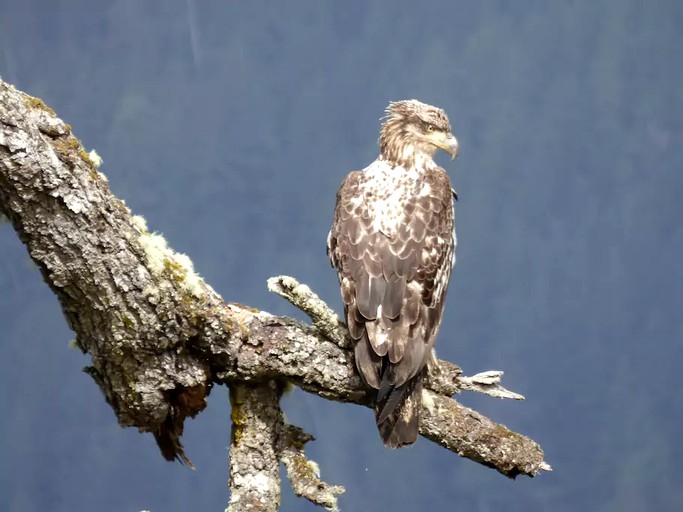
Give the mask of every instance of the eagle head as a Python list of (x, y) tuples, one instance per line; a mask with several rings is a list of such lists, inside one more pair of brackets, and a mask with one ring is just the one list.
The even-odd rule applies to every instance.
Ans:
[(408, 168), (414, 166), (417, 160), (431, 160), (435, 152), (439, 149), (446, 151), (453, 159), (458, 153), (458, 142), (451, 132), (451, 127), (447, 116), (444, 110), (413, 99), (393, 102), (389, 104), (381, 129), (379, 142), (381, 155), (387, 160), (395, 164)]

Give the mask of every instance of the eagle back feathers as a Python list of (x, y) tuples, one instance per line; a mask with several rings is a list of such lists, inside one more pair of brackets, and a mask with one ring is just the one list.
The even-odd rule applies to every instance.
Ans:
[[(455, 243), (452, 188), (447, 173), (435, 164), (422, 168), (403, 169), (379, 158), (364, 170), (350, 173), (338, 191), (333, 225), (328, 238), (328, 255), (338, 273), (349, 332), (355, 343), (356, 364), (366, 383), (376, 389), (406, 389), (421, 392), (421, 385), (406, 383), (421, 373), (431, 353), (440, 324), (444, 301), (454, 257)], [(419, 407), (419, 397), (403, 397), (404, 404), (412, 400), (412, 407)], [(386, 391), (387, 398), (395, 407), (398, 397)], [(385, 419), (391, 411), (378, 412), (378, 419)], [(406, 417), (405, 422), (410, 423), (413, 419)]]

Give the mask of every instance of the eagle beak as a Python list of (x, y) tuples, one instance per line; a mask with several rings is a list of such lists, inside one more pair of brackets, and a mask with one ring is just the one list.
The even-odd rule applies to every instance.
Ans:
[(452, 159), (456, 158), (458, 151), (458, 140), (449, 132), (438, 131), (440, 132), (433, 132), (427, 135), (426, 136), (427, 141), (451, 155)]
[(453, 135), (449, 133), (445, 139), (445, 143), (443, 149), (451, 155), (451, 161), (457, 156), (459, 147), (457, 139)]

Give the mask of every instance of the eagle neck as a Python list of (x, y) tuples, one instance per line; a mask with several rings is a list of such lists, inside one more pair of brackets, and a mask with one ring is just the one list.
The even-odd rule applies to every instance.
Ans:
[(435, 167), (436, 165), (431, 154), (417, 150), (413, 145), (407, 145), (402, 148), (393, 151), (383, 152), (380, 153), (379, 159), (387, 162), (392, 168), (396, 168), (424, 170)]

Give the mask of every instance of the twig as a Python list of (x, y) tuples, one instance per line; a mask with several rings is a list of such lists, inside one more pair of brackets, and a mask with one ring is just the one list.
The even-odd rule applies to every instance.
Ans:
[(328, 305), (306, 285), (300, 283), (294, 278), (287, 276), (276, 276), (268, 279), (268, 290), (281, 296), (287, 300), (293, 305), (307, 314), (311, 320), (314, 328), (322, 335), (342, 348), (350, 347), (345, 325)]
[(286, 468), (292, 488), (296, 495), (303, 497), (316, 504), (332, 512), (338, 512), (337, 496), (345, 492), (344, 487), (327, 484), (320, 479), (320, 469), (317, 463), (306, 458), (304, 451), (305, 444), (315, 438), (300, 428), (290, 425), (285, 425), (281, 443), (281, 456)]
[(461, 376), (459, 379), (461, 389), (483, 393), (493, 397), (520, 400), (524, 400), (524, 396), (508, 390), (500, 385), (501, 378), (504, 373), (503, 371), (491, 370), (482, 372), (470, 377)]

